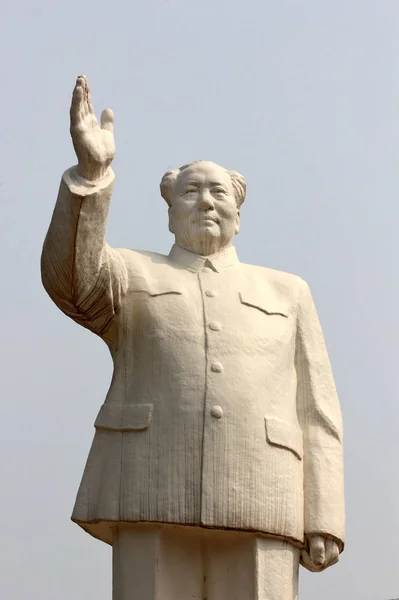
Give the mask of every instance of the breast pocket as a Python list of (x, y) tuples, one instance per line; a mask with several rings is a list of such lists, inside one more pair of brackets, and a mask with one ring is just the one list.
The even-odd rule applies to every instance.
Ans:
[(290, 313), (289, 305), (284, 300), (262, 290), (246, 290), (239, 293), (239, 297), (241, 305), (240, 320), (241, 318), (242, 329), (245, 333), (246, 340), (252, 339), (254, 341), (269, 348), (270, 344), (274, 347), (277, 343), (288, 344), (292, 334), (293, 328), (293, 319), (289, 319)]
[(146, 286), (142, 291), (147, 292), (150, 297), (155, 297), (169, 295), (175, 295), (179, 296), (184, 294), (185, 288), (177, 282), (166, 280), (148, 280)]
[(185, 287), (178, 281), (171, 280), (159, 279), (149, 279), (140, 282), (134, 290), (131, 297), (131, 303), (133, 315), (133, 319), (140, 332), (144, 332), (149, 336), (169, 335), (170, 332), (178, 331), (183, 325), (187, 302), (187, 293)]
[(282, 300), (274, 298), (268, 298), (265, 293), (254, 291), (239, 292), (240, 302), (245, 305), (253, 308), (260, 312), (270, 316), (279, 316), (287, 319), (289, 315), (289, 310), (287, 304)]
[(130, 292), (133, 296), (138, 294), (142, 294), (147, 297), (155, 297), (169, 295), (181, 295), (185, 293), (185, 287), (179, 279), (171, 277), (169, 278), (159, 278), (151, 277), (135, 276), (131, 278), (130, 285)]

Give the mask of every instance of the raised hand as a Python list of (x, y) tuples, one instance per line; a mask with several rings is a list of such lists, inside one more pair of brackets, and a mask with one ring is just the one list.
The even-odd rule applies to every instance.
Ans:
[(115, 146), (113, 130), (114, 120), (113, 110), (107, 109), (103, 111), (101, 117), (101, 128), (96, 118), (91, 100), (87, 77), (83, 75), (78, 77), (73, 93), (70, 111), (70, 131), (74, 147), (78, 160), (79, 174), (89, 181), (95, 181), (104, 177), (115, 155)]

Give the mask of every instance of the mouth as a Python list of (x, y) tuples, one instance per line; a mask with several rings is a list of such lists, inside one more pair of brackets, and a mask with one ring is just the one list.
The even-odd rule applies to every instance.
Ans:
[(204, 217), (199, 219), (198, 218), (198, 222), (203, 224), (212, 223), (218, 223), (218, 219), (217, 218), (209, 217)]

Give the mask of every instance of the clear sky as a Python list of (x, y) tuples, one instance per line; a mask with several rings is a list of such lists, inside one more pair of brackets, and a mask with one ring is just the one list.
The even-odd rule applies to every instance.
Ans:
[(310, 283), (324, 330), (343, 410), (346, 447), (347, 546), (339, 564), (320, 576), (301, 571), (301, 600), (382, 600), (399, 596), (399, 506), (398, 297), (397, 254), (399, 123), (399, 2), (395, 0), (157, 0), (105, 1), (3, 0), (0, 4), (2, 73), (0, 140), (1, 271), (2, 305), (0, 436), (1, 489), (0, 597), (10, 600), (109, 600), (111, 596), (111, 549), (82, 532), (69, 518), (94, 431), (93, 422), (106, 393), (113, 372), (108, 350), (100, 340), (64, 316), (47, 297), (40, 283), (39, 256), (63, 171), (75, 161), (69, 134), (69, 103), (76, 75), (87, 74), (97, 114), (108, 105), (115, 110), (117, 153), (114, 165), (117, 178), (106, 237), (111, 245), (168, 252), (173, 238), (168, 231), (166, 206), (157, 187), (164, 171), (197, 158), (209, 159), (245, 174), (249, 192), (242, 210), (242, 229), (236, 245), (241, 260), (296, 273)]

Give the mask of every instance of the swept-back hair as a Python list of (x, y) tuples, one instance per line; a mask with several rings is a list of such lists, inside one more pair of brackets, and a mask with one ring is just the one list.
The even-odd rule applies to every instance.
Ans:
[[(177, 169), (167, 171), (162, 178), (160, 186), (161, 195), (170, 207), (175, 192), (176, 182), (179, 175), (182, 171), (195, 164), (209, 162), (214, 165), (211, 161), (197, 160), (184, 165)], [(236, 171), (224, 169), (226, 173), (230, 176), (238, 210), (244, 201), (246, 196), (246, 182), (244, 177)]]

